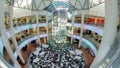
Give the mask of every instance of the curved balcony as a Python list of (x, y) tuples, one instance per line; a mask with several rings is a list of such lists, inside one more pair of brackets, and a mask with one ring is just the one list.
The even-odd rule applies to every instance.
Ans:
[[(29, 25), (24, 25), (17, 27), (15, 27), (15, 33), (18, 33), (22, 31), (27, 30), (31, 28), (36, 28), (37, 27), (36, 24), (27, 24)], [(90, 25), (86, 25), (85, 23), (84, 28), (85, 29), (87, 29), (97, 33), (101, 36), (103, 35), (103, 30), (97, 27), (92, 26)], [(1, 50), (2, 51), (0, 51), (3, 56), (3, 46), (1, 38), (0, 37)], [(40, 22), (39, 27), (46, 27), (46, 23), (41, 23)], [(11, 37), (9, 29), (8, 30), (6, 33), (7, 33), (7, 37), (10, 38)], [(76, 27), (80, 27), (82, 26), (78, 23), (75, 23), (74, 26)]]
[[(19, 46), (20, 49), (22, 49), (22, 47), (24, 47), (26, 44), (29, 43), (30, 41), (37, 39), (37, 36), (36, 35), (32, 35), (24, 39)], [(30, 29), (30, 28), (36, 28), (36, 24), (24, 25), (23, 26), (20, 26), (15, 28), (16, 29), (16, 33), (18, 33), (25, 30)], [(88, 25), (85, 24), (85, 26), (84, 27), (85, 29), (91, 30), (91, 31), (98, 33), (101, 36), (102, 36), (102, 28), (99, 28), (94, 26)], [(93, 51), (96, 54), (97, 50), (94, 44), (92, 43), (91, 40), (90, 41), (85, 38), (83, 38), (83, 42), (84, 42), (89, 45), (89, 46)], [(39, 25), (40, 27), (46, 27), (46, 23), (40, 23), (40, 25)], [(79, 40), (80, 37), (79, 34), (77, 35), (72, 36), (76, 39), (78, 39)], [(76, 23), (74, 24), (75, 25), (75, 27), (81, 27), (79, 23)], [(112, 51), (110, 53), (112, 52), (112, 55), (115, 55), (116, 54), (116, 51), (112, 49)], [(40, 35), (42, 39), (42, 37), (46, 37), (47, 36), (47, 34), (42, 34), (42, 35)], [(8, 38), (10, 38), (10, 31), (7, 31), (7, 34), (8, 34)], [(2, 44), (2, 41), (0, 37), (0, 43), (1, 45), (4, 45)], [(106, 57), (105, 57), (106, 61), (104, 60), (104, 62), (109, 61), (108, 59), (106, 59)], [(114, 58), (109, 56), (108, 56), (109, 58)], [(28, 41), (26, 42), (26, 39), (28, 39)], [(15, 53), (16, 56), (18, 55)], [(1, 49), (1, 52), (3, 53)], [(100, 64), (97, 64), (101, 66)], [(26, 29), (25, 27), (27, 27)], [(97, 30), (96, 28), (98, 28)], [(69, 34), (68, 36), (70, 36)], [(114, 52), (115, 54), (113, 54)], [(117, 54), (119, 56), (118, 53)], [(108, 64), (106, 66), (108, 66)], [(41, 24), (43, 24), (41, 25)], [(31, 39), (31, 38), (33, 38)], [(102, 62), (104, 64), (104, 63)], [(30, 40), (29, 39), (30, 39)], [(102, 66), (103, 66), (103, 65)]]
[[(27, 30), (31, 28), (36, 28), (37, 27), (36, 24), (29, 24), (27, 25), (23, 25), (15, 28), (15, 33), (18, 33), (22, 31)], [(103, 31), (102, 28), (100, 28), (93, 26), (85, 24), (84, 27), (84, 29), (88, 29), (88, 30), (98, 33), (101, 37), (103, 35)], [(39, 27), (46, 27), (46, 23), (41, 23), (40, 22)], [(77, 23), (75, 23), (74, 26), (77, 27), (81, 27), (81, 24)], [(9, 39), (10, 37), (10, 32), (8, 28), (7, 35)]]
[[(22, 41), (21, 42), (19, 45), (19, 49), (21, 49), (25, 46), (32, 41), (37, 39), (37, 35), (31, 35), (29, 36)], [(90, 47), (95, 55), (97, 54), (97, 49), (93, 43), (85, 38), (83, 38), (82, 41), (83, 42), (89, 47)], [(40, 38), (47, 37), (47, 34), (42, 34), (41, 33)], [(72, 37), (79, 40), (80, 36), (76, 35), (75, 35)], [(15, 53), (16, 58), (17, 56), (17, 54)]]

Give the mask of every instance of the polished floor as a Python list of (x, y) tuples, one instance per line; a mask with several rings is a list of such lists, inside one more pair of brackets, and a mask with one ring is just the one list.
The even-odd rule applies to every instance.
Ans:
[[(37, 45), (35, 44), (28, 44), (27, 48), (26, 49), (21, 51), (22, 54), (26, 62), (26, 64), (22, 64), (20, 60), (18, 60), (22, 67), (23, 68), (28, 68), (28, 65), (29, 57), (31, 53), (31, 52), (35, 50), (36, 47), (37, 49)], [(82, 51), (85, 58), (85, 62), (86, 64), (85, 68), (89, 68), (91, 64), (93, 61), (94, 57), (90, 55), (90, 51), (89, 53), (88, 49), (84, 48), (81, 48)], [(77, 44), (72, 46), (74, 46), (74, 48), (77, 48)]]

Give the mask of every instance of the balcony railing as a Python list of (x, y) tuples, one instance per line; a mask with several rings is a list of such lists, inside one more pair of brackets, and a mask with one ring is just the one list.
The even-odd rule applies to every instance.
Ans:
[[(120, 35), (119, 35), (120, 33), (118, 34), (119, 36), (116, 36), (116, 37), (112, 46), (111, 46), (111, 48), (105, 57), (96, 66), (95, 68), (120, 68), (118, 66), (120, 66), (120, 65), (117, 64), (118, 63), (120, 64), (120, 46), (119, 45), (120, 45)], [(115, 67), (114, 67), (115, 66)], [(117, 66), (117, 67), (116, 66)]]

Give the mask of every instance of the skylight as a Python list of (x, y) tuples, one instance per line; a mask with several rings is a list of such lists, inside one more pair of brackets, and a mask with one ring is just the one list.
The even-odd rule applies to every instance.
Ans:
[(57, 1), (68, 2), (68, 0), (53, 0), (55, 3)]
[(75, 10), (76, 10), (74, 6), (73, 6), (69, 3), (68, 2), (58, 1), (59, 2), (54, 2), (45, 8), (44, 9), (50, 12), (54, 11), (55, 10), (61, 10), (61, 9), (70, 11), (71, 12)]

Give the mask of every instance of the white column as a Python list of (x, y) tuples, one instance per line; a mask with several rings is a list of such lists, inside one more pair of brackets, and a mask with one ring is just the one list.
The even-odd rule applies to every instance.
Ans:
[[(63, 21), (61, 20), (62, 18), (61, 18), (61, 13), (60, 13), (60, 10), (58, 11), (58, 17), (59, 19), (58, 19), (58, 23), (60, 23), (58, 24), (60, 26), (58, 27), (61, 30), (62, 26), (61, 26), (61, 22)], [(59, 24), (60, 24), (60, 25)]]
[(83, 35), (84, 25), (84, 10), (82, 10), (82, 14), (81, 27), (80, 36), (78, 48), (82, 47), (81, 46), (82, 39)]
[(38, 41), (39, 46), (41, 44), (40, 40), (40, 36), (39, 25), (38, 17), (39, 15), (37, 10), (36, 13), (36, 21), (37, 25), (36, 23), (37, 28), (38, 40), (37, 38)]
[[(28, 17), (26, 17), (27, 25), (29, 24), (29, 20)], [(28, 28), (28, 33), (29, 35), (30, 31)]]
[(46, 24), (47, 36), (47, 42), (49, 39), (49, 34), (48, 36), (49, 32), (48, 23), (48, 17), (46, 12)]
[(58, 15), (59, 21), (57, 22), (61, 22), (60, 18), (61, 20), (60, 14), (60, 10), (58, 11)]
[(94, 17), (95, 21), (94, 22), (95, 26), (97, 23), (97, 18)]
[(75, 17), (76, 16), (72, 15), (72, 25), (71, 23), (72, 28), (72, 32), (71, 41), (71, 45), (73, 43), (73, 39), (74, 31), (74, 21)]
[(14, 64), (14, 66), (17, 66), (14, 68), (21, 68), (21, 67), (15, 57), (10, 46), (7, 36), (4, 22), (4, 11), (5, 9), (4, 8), (5, 0), (0, 0), (0, 30), (2, 41), (6, 49), (6, 51), (7, 51), (10, 58)]
[(106, 56), (112, 45), (116, 35), (117, 30), (116, 27), (117, 29), (118, 19), (118, 0), (105, 0), (105, 21), (104, 32), (101, 44), (95, 59), (94, 60), (91, 66), (91, 68), (96, 68), (98, 63)]
[[(69, 11), (65, 10), (65, 19), (66, 19), (64, 23), (67, 24), (68, 23), (67, 20), (67, 12)], [(65, 42), (64, 40), (65, 44), (67, 40), (67, 36), (65, 36)], [(66, 26), (64, 25), (61, 26), (64, 28), (66, 28)]]
[(15, 44), (16, 51), (23, 64), (25, 64), (25, 62), (21, 53), (21, 51), (18, 47), (18, 44), (16, 40), (15, 34), (15, 30), (13, 26), (13, 20), (12, 22), (13, 18), (13, 7), (11, 5), (9, 9), (10, 11), (9, 15), (10, 13), (9, 17), (10, 25), (10, 31), (13, 42), (14, 46)]
[(16, 27), (18, 26), (18, 22), (16, 17), (15, 19)]

